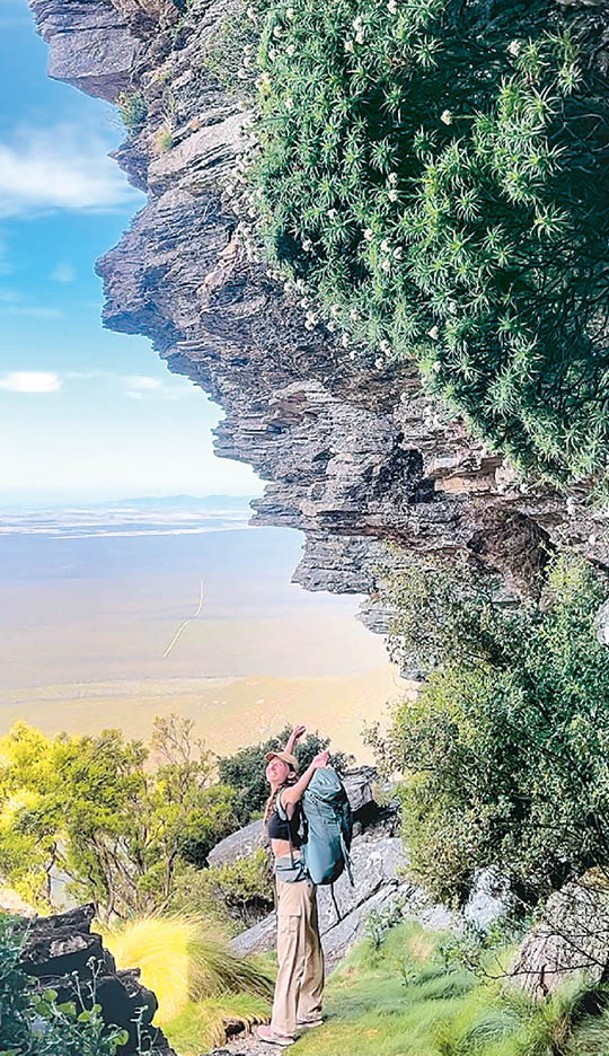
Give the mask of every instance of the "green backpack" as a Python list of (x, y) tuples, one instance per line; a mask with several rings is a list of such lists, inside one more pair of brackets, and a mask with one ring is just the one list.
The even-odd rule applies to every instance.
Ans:
[(332, 885), (345, 869), (353, 887), (350, 853), (353, 827), (352, 814), (344, 784), (335, 770), (329, 767), (316, 769), (303, 796), (302, 803), (305, 822), (305, 841), (302, 846), (302, 851), (309, 876), (315, 885)]

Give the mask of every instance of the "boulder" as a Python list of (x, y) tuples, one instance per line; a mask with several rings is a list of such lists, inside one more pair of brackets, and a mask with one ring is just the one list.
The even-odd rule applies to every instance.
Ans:
[(534, 998), (543, 998), (558, 988), (565, 980), (578, 976), (593, 984), (605, 981), (609, 972), (609, 880), (598, 871), (592, 871), (578, 881), (570, 882), (548, 899), (542, 919), (526, 937), (515, 958), (511, 968), (511, 979)]
[(59, 1002), (74, 999), (75, 992), (74, 979), (76, 974), (81, 992), (88, 995), (95, 975), (95, 999), (101, 1005), (105, 1022), (126, 1029), (129, 1034), (129, 1042), (119, 1049), (120, 1056), (136, 1056), (140, 1051), (135, 1020), (139, 1021), (139, 1032), (148, 1056), (175, 1056), (162, 1033), (152, 1022), (158, 1005), (155, 995), (141, 984), (138, 969), (117, 972), (113, 957), (104, 947), (100, 936), (90, 930), (95, 911), (91, 904), (59, 915), (24, 920), (25, 939), (20, 960), (20, 968), (39, 982), (41, 989), (52, 988), (57, 990)]
[[(362, 766), (349, 769), (342, 776), (358, 831), (377, 819), (378, 811), (374, 800), (373, 783), (377, 776), (376, 768), (369, 766)], [(208, 865), (225, 865), (250, 856), (258, 849), (267, 845), (263, 822), (259, 820), (251, 823), (219, 842), (208, 854)]]
[(208, 865), (225, 865), (250, 856), (261, 847), (266, 846), (267, 842), (263, 821), (257, 820), (233, 833), (218, 843), (210, 852), (208, 856)]
[[(402, 903), (404, 914), (430, 927), (441, 928), (450, 926), (454, 918), (447, 910), (431, 903), (421, 888), (404, 880), (399, 873), (408, 865), (408, 857), (398, 836), (388, 834), (385, 826), (379, 826), (354, 840), (352, 850), (354, 886), (345, 872), (334, 885), (335, 906), (330, 887), (319, 887), (318, 894), (320, 931), (327, 967), (332, 969), (354, 943), (365, 935), (367, 920), (371, 912), (385, 909), (398, 895)], [(268, 951), (275, 946), (276, 918), (273, 912), (262, 921), (233, 939), (231, 945), (234, 951), (243, 954)]]

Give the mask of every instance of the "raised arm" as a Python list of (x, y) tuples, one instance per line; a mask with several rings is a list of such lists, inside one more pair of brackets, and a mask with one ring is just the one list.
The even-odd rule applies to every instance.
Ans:
[(296, 725), (293, 729), (289, 737), (284, 750), (292, 754), (293, 752), (294, 746), (297, 740), (305, 734), (306, 730), (306, 725)]
[(314, 758), (309, 766), (295, 783), (283, 789), (280, 795), (281, 803), (284, 807), (299, 802), (308, 786), (316, 769), (326, 767), (328, 764), (330, 752), (326, 750), (320, 753)]

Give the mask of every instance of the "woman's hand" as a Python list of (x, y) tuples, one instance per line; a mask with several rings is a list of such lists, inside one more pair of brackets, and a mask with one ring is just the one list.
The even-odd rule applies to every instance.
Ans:
[(292, 754), (295, 743), (306, 731), (306, 725), (299, 724), (294, 727), (287, 741), (285, 750)]
[(311, 765), (314, 769), (323, 768), (327, 766), (329, 761), (330, 753), (327, 749), (314, 757), (312, 761)]

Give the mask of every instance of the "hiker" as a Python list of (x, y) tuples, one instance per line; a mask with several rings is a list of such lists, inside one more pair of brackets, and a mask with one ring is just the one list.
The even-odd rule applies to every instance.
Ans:
[(284, 750), (267, 753), (266, 777), (271, 787), (264, 818), (274, 860), (277, 902), (277, 944), (278, 970), (270, 1025), (259, 1026), (256, 1033), (261, 1040), (283, 1048), (292, 1044), (301, 1030), (322, 1024), (322, 996), (324, 981), (324, 965), (318, 926), (316, 887), (309, 877), (301, 850), (302, 797), (316, 770), (328, 766), (329, 751), (320, 752), (299, 778), (299, 763), (293, 754), (294, 743), (306, 732), (306, 726), (298, 725), (293, 729)]

